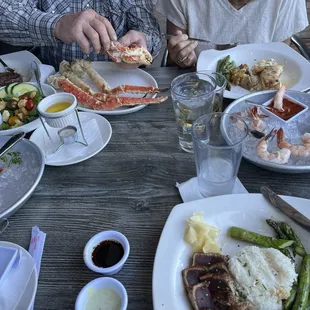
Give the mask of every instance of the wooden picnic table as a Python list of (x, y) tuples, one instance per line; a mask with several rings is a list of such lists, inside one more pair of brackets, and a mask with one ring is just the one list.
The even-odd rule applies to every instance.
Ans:
[[(129, 240), (131, 247), (129, 259), (122, 270), (115, 277), (123, 283), (127, 289), (129, 300), (128, 310), (152, 310), (152, 277), (153, 263), (158, 242), (167, 217), (174, 206), (182, 202), (175, 184), (187, 180), (195, 175), (194, 156), (179, 149), (176, 124), (171, 98), (164, 104), (149, 106), (133, 114), (105, 117), (110, 121), (113, 131), (111, 141), (101, 152), (89, 160), (72, 166), (56, 167), (46, 166), (43, 178), (29, 201), (16, 213), (10, 219), (10, 226), (0, 237), (0, 239), (16, 243), (28, 249), (31, 229), (36, 224), (47, 234), (35, 303), (35, 310), (72, 310), (79, 292), (86, 283), (102, 275), (93, 272), (86, 267), (83, 260), (83, 249), (88, 240), (95, 234), (101, 231), (111, 229), (117, 230), (125, 234)], [(257, 193), (262, 185), (268, 185), (279, 194), (291, 195), (310, 199), (310, 174), (284, 174), (267, 171), (243, 160), (238, 175), (241, 181), (250, 193)], [(157, 80), (160, 87), (169, 87), (172, 79), (186, 71), (181, 69), (169, 67), (146, 69)]]

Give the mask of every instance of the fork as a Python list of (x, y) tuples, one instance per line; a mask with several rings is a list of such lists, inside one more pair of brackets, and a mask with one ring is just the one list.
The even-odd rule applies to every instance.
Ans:
[[(211, 45), (214, 49), (219, 50), (224, 50), (236, 47), (239, 44), (237, 43), (219, 44), (212, 43), (211, 41), (202, 39), (189, 37), (188, 40), (198, 41), (199, 42)], [(170, 34), (167, 34), (163, 33), (162, 35), (168, 40), (175, 36), (172, 35)]]
[(0, 58), (0, 62), (4, 67), (5, 71), (14, 72), (15, 72), (15, 70), (11, 68)]

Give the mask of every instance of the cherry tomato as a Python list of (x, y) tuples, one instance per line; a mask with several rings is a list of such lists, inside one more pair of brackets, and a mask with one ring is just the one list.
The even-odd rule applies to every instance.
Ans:
[(28, 96), (25, 94), (20, 97), (22, 99), (27, 99), (28, 101)]
[(0, 168), (0, 175), (1, 173), (4, 169), (2, 168)]
[(33, 100), (32, 99), (28, 99), (27, 103), (26, 104), (26, 108), (29, 112), (30, 111), (34, 108), (34, 104), (35, 105)]

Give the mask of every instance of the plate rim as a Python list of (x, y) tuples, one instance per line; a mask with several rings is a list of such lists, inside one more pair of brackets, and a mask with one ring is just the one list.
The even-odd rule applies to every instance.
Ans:
[[(41, 150), (43, 154), (45, 161), (45, 165), (49, 166), (60, 167), (64, 166), (68, 166), (80, 163), (89, 159), (96, 155), (105, 148), (110, 141), (112, 136), (112, 127), (109, 121), (104, 117), (103, 116), (93, 112), (88, 112), (80, 111), (79, 114), (81, 113), (87, 115), (91, 115), (95, 117), (96, 118), (97, 116), (103, 118), (103, 119), (107, 124), (109, 127), (109, 135), (107, 140), (106, 143), (103, 143), (103, 146), (90, 155), (80, 159), (76, 161), (71, 161), (68, 163), (62, 164), (64, 163), (49, 163), (45, 158), (45, 156), (42, 150)], [(28, 139), (31, 141), (36, 144), (33, 137), (35, 133), (39, 130), (43, 128), (43, 126), (41, 125), (32, 133), (30, 138)]]
[[(241, 51), (246, 47), (254, 49), (258, 47), (263, 47), (266, 51), (270, 50), (275, 51), (275, 47), (277, 50), (286, 51), (284, 55), (288, 55), (295, 56), (295, 60), (301, 67), (305, 65), (309, 67), (310, 71), (310, 63), (300, 54), (286, 44), (282, 42), (272, 42), (268, 43), (264, 43), (242, 44), (238, 45), (234, 48), (220, 51), (212, 49), (210, 50), (205, 50), (201, 52), (198, 58), (197, 63), (196, 72), (206, 70), (210, 70), (210, 68), (202, 68), (198, 69), (201, 65), (202, 59), (204, 56), (204, 54), (210, 54), (213, 58), (214, 56), (223, 55), (223, 57), (228, 54), (230, 50)], [(230, 91), (224, 90), (224, 97), (228, 99), (238, 99), (246, 95), (254, 93), (255, 92), (249, 92), (245, 94), (241, 94), (239, 95)], [(289, 90), (298, 91), (302, 91), (300, 92), (306, 91), (307, 87), (301, 89), (297, 89), (292, 86)], [(309, 84), (310, 87), (310, 81)]]
[[(162, 300), (159, 302), (156, 298), (159, 294), (157, 293), (158, 287), (156, 284), (156, 272), (158, 275), (159, 255), (161, 250), (160, 246), (166, 238), (167, 232), (170, 224), (175, 214), (181, 213), (182, 210), (188, 208), (189, 205), (205, 202), (205, 208), (210, 208), (210, 200), (218, 200), (229, 197), (230, 201), (231, 201), (240, 197), (250, 197), (247, 199), (260, 199), (265, 197), (259, 193), (244, 193), (242, 194), (235, 194), (215, 196), (187, 202), (185, 202), (175, 205), (171, 210), (167, 218), (161, 233), (156, 250), (153, 266), (152, 277), (152, 294), (153, 306), (154, 310), (158, 310), (162, 309)], [(310, 202), (309, 199), (299, 197), (283, 195), (278, 195), (290, 204), (293, 201), (299, 201), (301, 200)], [(231, 204), (227, 207), (233, 210), (238, 210), (235, 208), (238, 208), (236, 204)], [(296, 209), (302, 213), (303, 213), (301, 209), (296, 202)], [(205, 218), (208, 216), (205, 210), (197, 210), (193, 212), (205, 211)], [(281, 212), (275, 208), (274, 209), (281, 213)], [(215, 203), (213, 201), (213, 208)], [(269, 204), (272, 209), (273, 207)], [(266, 201), (267, 205), (269, 203)], [(287, 216), (283, 214), (283, 216)]]
[(45, 158), (43, 153), (39, 147), (33, 142), (28, 139), (22, 138), (22, 142), (30, 144), (38, 153), (41, 158), (41, 166), (36, 180), (33, 184), (29, 189), (27, 193), (17, 201), (10, 207), (3, 212), (0, 213), (0, 219), (9, 217), (19, 210), (27, 201), (31, 196), (40, 182), (44, 173), (45, 167)]
[[(35, 299), (37, 291), (38, 285), (38, 275), (37, 271), (36, 266), (35, 266), (31, 275), (34, 274), (35, 280), (34, 286), (34, 290), (32, 296), (29, 306), (28, 305), (27, 310), (31, 309), (31, 308), (34, 304)], [(0, 244), (4, 245), (5, 246), (16, 248), (23, 251), (27, 256), (33, 258), (29, 252), (26, 249), (19, 245), (15, 243), (0, 240)]]

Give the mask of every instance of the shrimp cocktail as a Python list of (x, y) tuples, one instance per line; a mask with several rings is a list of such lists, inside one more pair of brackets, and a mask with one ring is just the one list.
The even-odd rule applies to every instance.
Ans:
[(189, 74), (184, 74), (174, 79), (171, 86), (171, 91), (177, 124), (179, 143), (182, 149), (187, 152), (193, 152), (193, 145), (191, 133), (192, 124), (201, 116), (212, 112), (213, 110), (216, 86), (216, 81), (212, 76), (204, 73), (187, 73)]

